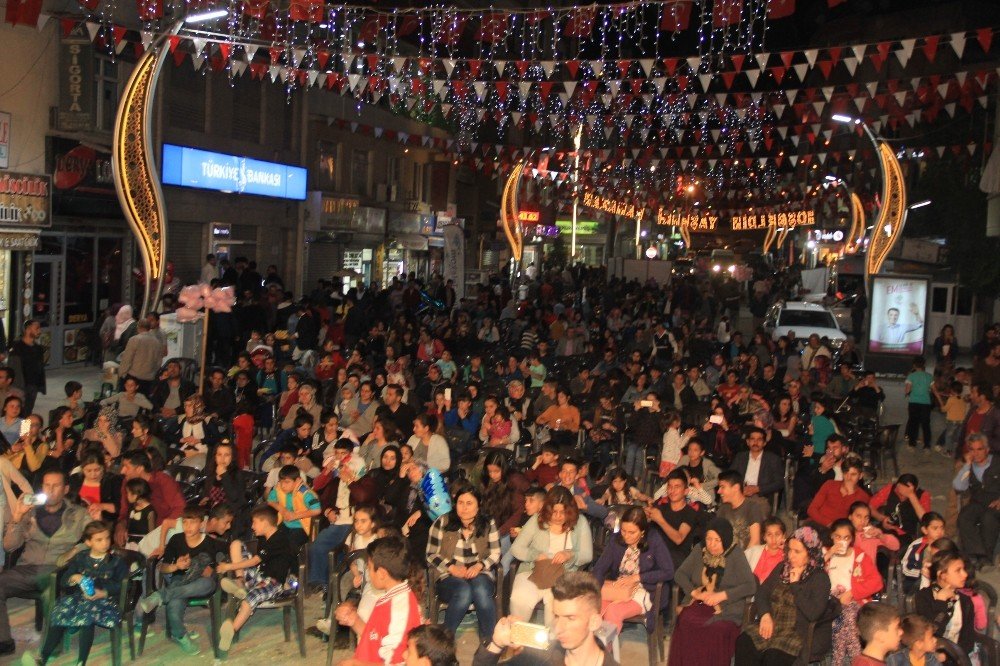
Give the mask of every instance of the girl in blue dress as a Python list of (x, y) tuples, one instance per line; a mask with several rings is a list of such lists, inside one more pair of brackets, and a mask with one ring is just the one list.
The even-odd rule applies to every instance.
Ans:
[(117, 603), (122, 584), (128, 573), (125, 563), (121, 558), (110, 552), (112, 545), (111, 527), (101, 521), (93, 521), (84, 528), (82, 539), (86, 547), (70, 560), (61, 576), (61, 589), (69, 592), (58, 598), (50, 616), (50, 625), (39, 658), (25, 652), (22, 661), (23, 666), (40, 666), (45, 664), (60, 645), (66, 632), (75, 629), (79, 631), (78, 663), (86, 664), (94, 638), (94, 627), (99, 626), (109, 629), (121, 623), (121, 616)]

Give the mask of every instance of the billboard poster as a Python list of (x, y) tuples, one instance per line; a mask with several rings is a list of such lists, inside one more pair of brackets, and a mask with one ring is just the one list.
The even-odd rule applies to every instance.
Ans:
[(870, 317), (869, 325), (870, 337), (868, 348), (870, 352), (886, 354), (921, 355), (924, 349), (927, 288), (927, 280), (923, 278), (891, 277), (875, 276), (872, 282)]

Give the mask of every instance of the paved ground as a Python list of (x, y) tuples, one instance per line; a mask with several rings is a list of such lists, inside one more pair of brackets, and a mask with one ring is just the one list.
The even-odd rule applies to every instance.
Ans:
[[(241, 642), (235, 645), (227, 661), (236, 664), (266, 663), (285, 664), (301, 662), (295, 643), (283, 643), (281, 615), (271, 611), (259, 613), (251, 622)], [(900, 472), (911, 472), (918, 476), (922, 485), (933, 493), (933, 509), (944, 512), (947, 491), (953, 472), (951, 460), (935, 453), (909, 452), (904, 445), (900, 454)], [(198, 640), (206, 654), (195, 657), (187, 657), (162, 636), (162, 620), (155, 626), (156, 634), (149, 638), (141, 664), (205, 664), (213, 661), (207, 637), (209, 622), (207, 610), (193, 609), (187, 615), (188, 626), (200, 630), (203, 636)], [(84, 396), (91, 397), (99, 388), (100, 376), (93, 368), (54, 371), (49, 376), (50, 396), (39, 396), (36, 412), (44, 414), (61, 403), (63, 384), (72, 378), (84, 384)], [(36, 650), (38, 638), (32, 631), (33, 607), (15, 600), (10, 602), (11, 620), (18, 643), (18, 657), (27, 644)], [(622, 664), (648, 664), (644, 630), (632, 624), (624, 633), (621, 650)], [(906, 412), (901, 379), (885, 378), (881, 382), (887, 394), (886, 408), (883, 422), (905, 424)], [(460, 664), (469, 664), (477, 644), (477, 631), (473, 622), (460, 628), (458, 640)], [(100, 631), (89, 664), (110, 664), (110, 656), (106, 633)], [(326, 644), (311, 636), (307, 640), (307, 663), (316, 663), (325, 658)], [(307, 598), (305, 618), (308, 626), (313, 624), (322, 611), (319, 595)], [(50, 662), (58, 665), (75, 663), (75, 653)], [(936, 413), (932, 422), (934, 437), (941, 430), (943, 420)], [(982, 577), (996, 586), (1000, 586), (1000, 573), (992, 573)], [(346, 651), (337, 651), (334, 656), (334, 663), (350, 655)], [(888, 479), (880, 479), (879, 486)], [(11, 663), (1, 658), (0, 663)]]

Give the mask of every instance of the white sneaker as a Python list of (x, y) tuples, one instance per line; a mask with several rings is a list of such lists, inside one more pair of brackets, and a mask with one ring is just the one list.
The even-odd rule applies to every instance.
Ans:
[(223, 591), (241, 601), (245, 599), (247, 595), (247, 590), (238, 584), (236, 580), (231, 578), (222, 578), (220, 585)]
[(317, 620), (316, 625), (317, 630), (325, 634), (329, 635), (331, 632), (331, 621), (327, 618), (322, 618)]
[(226, 652), (230, 649), (235, 633), (233, 622), (227, 619), (223, 623), (220, 628), (219, 635), (219, 649), (224, 652)]

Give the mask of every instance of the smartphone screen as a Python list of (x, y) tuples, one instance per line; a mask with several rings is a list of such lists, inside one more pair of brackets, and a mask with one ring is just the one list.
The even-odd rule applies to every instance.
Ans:
[(24, 437), (30, 433), (31, 426), (30, 419), (22, 419), (20, 425), (19, 432), (19, 436)]

